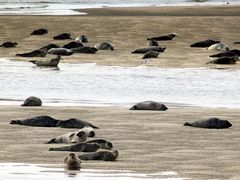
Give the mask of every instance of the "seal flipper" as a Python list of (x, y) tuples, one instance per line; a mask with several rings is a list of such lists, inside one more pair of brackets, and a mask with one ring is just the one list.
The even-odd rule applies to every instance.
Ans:
[(11, 119), (10, 124), (17, 124), (22, 125), (21, 121), (19, 120), (12, 120)]
[(56, 142), (56, 138), (54, 138), (50, 140), (49, 141), (44, 143), (45, 144), (57, 143)]
[(193, 125), (187, 122), (186, 123), (185, 121), (184, 126), (191, 126)]

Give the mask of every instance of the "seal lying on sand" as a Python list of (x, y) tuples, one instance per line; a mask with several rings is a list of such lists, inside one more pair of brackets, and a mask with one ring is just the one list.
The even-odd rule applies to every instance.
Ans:
[(86, 127), (90, 127), (98, 129), (99, 128), (95, 126), (88, 122), (81, 120), (76, 119), (60, 120), (55, 119), (49, 116), (38, 116), (30, 118), (29, 118), (22, 120), (13, 120), (9, 123), (11, 124), (15, 124), (31, 126), (46, 127), (54, 127), (71, 128), (78, 128), (80, 129)]
[(17, 47), (15, 46), (19, 43), (13, 42), (4, 42), (4, 43), (0, 45), (0, 47), (10, 48)]
[(201, 128), (219, 129), (228, 128), (232, 126), (232, 125), (229, 121), (225, 120), (222, 120), (218, 118), (209, 118), (211, 119), (203, 120), (199, 120), (192, 123), (187, 123), (189, 122), (184, 123), (184, 126), (189, 126)]
[(237, 62), (239, 60), (238, 56), (235, 56), (231, 57), (221, 57), (217, 59), (215, 59), (207, 63), (207, 64), (211, 64), (209, 63), (214, 64), (236, 64), (236, 60)]
[(149, 38), (147, 38), (147, 40), (151, 40), (162, 41), (166, 41), (171, 40), (176, 37), (178, 37), (178, 34), (177, 33), (173, 33), (171, 34), (162, 36), (158, 36)]
[(236, 56), (238, 55), (232, 52), (228, 51), (226, 52), (215, 54), (209, 56), (211, 57), (231, 57)]
[(38, 49), (27, 53), (17, 54), (14, 56), (27, 57), (45, 57), (47, 53), (47, 49)]
[(58, 65), (60, 61), (61, 57), (60, 55), (56, 55), (58, 56), (49, 60), (32, 60), (28, 62), (31, 62), (36, 65), (39, 66), (41, 66), (54, 67), (58, 66)]
[(219, 43), (221, 42), (219, 41), (209, 39), (201, 41), (191, 44), (193, 45), (190, 45), (190, 47), (195, 47), (206, 48), (214, 44)]
[(100, 146), (94, 143), (79, 143), (69, 146), (67, 146), (55, 148), (49, 148), (49, 151), (64, 151), (79, 152), (96, 152), (99, 148), (100, 150)]
[(168, 109), (165, 105), (158, 102), (152, 101), (142, 101), (144, 102), (140, 102), (135, 105), (128, 110), (153, 110), (160, 111), (164, 111)]
[(88, 39), (86, 35), (81, 35), (79, 36), (74, 40), (82, 42), (83, 43), (88, 43)]
[(64, 33), (57, 35), (52, 38), (55, 40), (61, 40), (72, 39), (70, 34), (68, 33)]
[(78, 155), (79, 159), (84, 160), (96, 160), (111, 161), (116, 161), (117, 157), (118, 159), (119, 152), (116, 150), (111, 151), (113, 152), (109, 151), (97, 151), (99, 152), (84, 154), (79, 156)]
[(57, 137), (52, 139), (47, 142), (46, 143), (46, 144), (57, 143), (74, 143), (83, 142), (87, 140), (87, 136), (85, 132), (82, 130), (77, 130), (79, 131), (69, 133), (62, 135), (57, 136)]
[(21, 106), (42, 106), (42, 102), (40, 98), (32, 96), (31, 96), (27, 98)]
[(70, 49), (80, 47), (82, 47), (84, 45), (80, 42), (76, 41), (72, 41), (68, 43), (61, 47), (63, 48)]
[(152, 39), (150, 39), (148, 43), (148, 46), (159, 46), (158, 42), (156, 40)]
[(209, 47), (208, 46), (208, 50), (225, 51), (229, 51), (230, 50), (228, 46), (226, 44), (222, 43), (217, 43), (215, 44), (214, 44)]
[(142, 58), (142, 59), (153, 58), (157, 58), (159, 54), (159, 52), (155, 51), (147, 51), (149, 52), (145, 53), (143, 57)]
[(73, 54), (73, 51), (70, 50), (65, 48), (52, 48), (48, 50), (48, 54), (60, 55), (61, 56), (69, 56)]
[(109, 50), (113, 51), (114, 49), (112, 45), (108, 42), (101, 42), (103, 43), (99, 43), (95, 45), (95, 48), (99, 50)]
[(69, 153), (67, 157), (64, 159), (65, 169), (70, 170), (80, 170), (81, 166), (81, 160), (74, 154), (76, 153)]
[(48, 33), (48, 30), (43, 28), (39, 28), (41, 29), (37, 29), (32, 32), (31, 35), (43, 35)]
[(164, 52), (166, 48), (164, 47), (151, 46), (151, 47), (142, 48), (136, 49), (133, 51), (131, 52), (134, 53), (139, 53), (144, 54), (150, 51), (163, 52)]
[(44, 49), (48, 50), (52, 48), (59, 48), (61, 46), (54, 44), (49, 44), (47, 45), (42, 47), (39, 49)]
[(75, 53), (80, 53), (93, 54), (97, 52), (97, 49), (95, 47), (83, 46), (82, 47), (74, 48), (70, 49)]
[(232, 44), (240, 44), (240, 40), (239, 42), (235, 42)]
[(85, 142), (88, 143), (94, 143), (99, 145), (101, 147), (99, 148), (108, 149), (112, 149), (113, 147), (112, 143), (103, 139), (95, 139), (93, 140), (89, 140)]

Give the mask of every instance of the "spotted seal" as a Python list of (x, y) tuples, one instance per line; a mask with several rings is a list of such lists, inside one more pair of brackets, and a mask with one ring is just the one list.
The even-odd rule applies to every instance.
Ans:
[(94, 143), (79, 143), (69, 146), (60, 147), (54, 148), (49, 148), (49, 151), (64, 151), (79, 152), (96, 152), (99, 148), (100, 150), (100, 146)]
[(150, 46), (152, 47), (139, 48), (132, 51), (132, 53), (137, 53), (144, 54), (150, 51), (163, 52), (165, 51), (166, 47)]
[(48, 33), (48, 30), (44, 28), (40, 28), (40, 29), (33, 30), (31, 34), (32, 35), (43, 35)]
[(38, 66), (42, 66), (53, 67), (59, 66), (58, 65), (61, 59), (61, 56), (59, 55), (57, 55), (57, 57), (46, 60), (32, 60), (28, 61)]
[(22, 106), (42, 106), (42, 102), (40, 98), (33, 96), (28, 97), (26, 100), (25, 100), (23, 104), (20, 105)]
[(8, 42), (4, 42), (4, 43), (0, 45), (0, 47), (10, 48), (17, 47), (15, 46), (19, 43), (14, 42), (11, 42), (7, 41)]
[(162, 111), (166, 111), (168, 108), (163, 104), (158, 102), (152, 101), (142, 101), (144, 102), (140, 102), (131, 107), (129, 110), (151, 110)]
[(77, 156), (80, 158), (78, 159), (85, 160), (95, 160), (110, 161), (116, 161), (117, 157), (118, 159), (119, 152), (116, 150), (111, 151), (113, 152), (109, 151), (99, 151), (94, 153), (90, 153)]
[(190, 123), (188, 122), (184, 123), (184, 126), (188, 126), (202, 128), (219, 129), (228, 128), (232, 126), (232, 125), (229, 121), (220, 119), (218, 118), (211, 118), (204, 120), (200, 120)]
[(148, 38), (146, 39), (148, 40), (163, 41), (168, 41), (173, 39), (174, 38), (178, 37), (178, 34), (177, 33), (173, 33), (168, 35), (159, 36)]
[(114, 47), (108, 42), (102, 42), (95, 45), (95, 47), (96, 49), (101, 50), (109, 50), (113, 51), (114, 49)]
[(159, 54), (159, 52), (155, 51), (149, 51), (143, 55), (142, 59), (153, 58), (157, 58)]
[(190, 47), (193, 47), (206, 48), (214, 44), (219, 43), (221, 42), (219, 41), (210, 39), (206, 39), (208, 40), (199, 41), (190, 45)]
[(80, 170), (81, 166), (81, 160), (77, 157), (75, 153), (69, 153), (67, 157), (64, 159), (65, 169), (70, 170)]

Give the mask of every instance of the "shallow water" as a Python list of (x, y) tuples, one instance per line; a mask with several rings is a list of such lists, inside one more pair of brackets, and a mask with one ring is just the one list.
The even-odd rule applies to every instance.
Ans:
[(44, 105), (78, 105), (82, 104), (89, 105), (110, 105), (131, 106), (132, 104), (140, 101), (151, 100), (169, 103), (200, 106), (207, 107), (219, 107), (240, 108), (240, 70), (231, 69), (223, 70), (200, 68), (167, 68), (145, 67), (146, 66), (133, 67), (100, 66), (93, 64), (76, 64), (60, 63), (59, 69), (53, 68), (41, 68), (37, 67), (31, 63), (27, 62), (12, 61), (0, 58), (0, 104), (21, 104), (28, 96), (37, 96), (43, 100)]
[(0, 163), (0, 179), (3, 180), (32, 180), (32, 179), (36, 180), (40, 180), (44, 179), (51, 180), (78, 179), (85, 180), (117, 180), (115, 179), (122, 180), (142, 180), (140, 179), (151, 180), (157, 179), (164, 180), (183, 180), (188, 178), (180, 178), (178, 174), (172, 171), (160, 172), (152, 174), (142, 174), (131, 171), (106, 170), (81, 169), (80, 171), (64, 171), (63, 167), (59, 167), (59, 165), (38, 165), (34, 164), (12, 163)]

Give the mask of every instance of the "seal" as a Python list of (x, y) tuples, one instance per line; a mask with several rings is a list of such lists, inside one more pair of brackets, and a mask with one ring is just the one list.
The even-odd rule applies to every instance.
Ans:
[(232, 52), (228, 51), (226, 52), (215, 54), (209, 56), (211, 57), (231, 57), (236, 56), (238, 55)]
[(166, 111), (168, 109), (165, 105), (158, 102), (152, 101), (142, 101), (144, 102), (140, 102), (130, 108), (129, 110), (151, 110), (162, 111)]
[(69, 56), (73, 54), (73, 51), (65, 48), (52, 48), (48, 50), (48, 54), (51, 54), (63, 56)]
[(60, 61), (61, 57), (60, 55), (56, 55), (58, 56), (54, 58), (52, 58), (49, 60), (32, 60), (28, 62), (31, 62), (36, 65), (39, 66), (53, 67), (57, 67)]
[(225, 52), (230, 50), (228, 46), (226, 44), (222, 43), (217, 43), (215, 44), (214, 44), (208, 47), (208, 51), (209, 50), (224, 51)]
[(116, 150), (111, 151), (113, 152), (109, 151), (97, 151), (99, 152), (84, 154), (79, 156), (78, 155), (79, 159), (84, 160), (95, 160), (110, 161), (116, 161), (117, 157), (118, 159), (119, 152)]
[(88, 43), (88, 39), (86, 35), (81, 35), (79, 36), (74, 40), (82, 42), (83, 43)]
[(178, 37), (178, 34), (177, 33), (173, 33), (171, 34), (162, 36), (158, 36), (149, 38), (146, 39), (148, 40), (163, 41), (168, 41), (173, 39), (174, 38)]
[(220, 41), (209, 39), (201, 41), (191, 44), (190, 47), (194, 47), (205, 48), (209, 47), (214, 44), (219, 43), (220, 43)]
[(114, 49), (114, 47), (108, 42), (102, 42), (95, 45), (95, 47), (96, 49), (101, 50), (109, 50), (113, 51)]
[(158, 42), (156, 40), (152, 39), (151, 39), (149, 40), (148, 41), (148, 46), (159, 46)]
[(95, 54), (97, 51), (98, 50), (94, 47), (84, 46), (76, 48), (74, 48), (70, 49), (75, 53), (82, 53), (91, 54)]
[(89, 137), (94, 137), (95, 136), (95, 132), (92, 127), (88, 126), (85, 127), (81, 129), (81, 130), (85, 132), (88, 138)]
[(17, 54), (14, 56), (27, 57), (45, 57), (47, 53), (48, 50), (46, 49), (39, 49), (26, 53)]
[(69, 49), (81, 47), (84, 45), (80, 42), (76, 41), (72, 41), (68, 43), (61, 47), (64, 48)]
[(10, 48), (17, 47), (15, 46), (19, 43), (14, 42), (11, 42), (7, 41), (8, 42), (4, 42), (4, 43), (0, 45), (0, 47)]
[(54, 40), (61, 40), (72, 39), (71, 36), (71, 34), (67, 33), (62, 33), (53, 37)]
[(99, 129), (99, 128), (86, 121), (81, 120), (73, 118), (66, 120), (62, 121), (62, 120), (59, 121), (56, 126), (58, 127), (67, 128), (78, 128), (80, 129), (85, 127), (89, 127), (97, 129)]
[(89, 140), (85, 142), (88, 143), (93, 143), (97, 144), (103, 149), (112, 149), (113, 147), (112, 143), (103, 139), (95, 139), (93, 140)]
[(34, 31), (30, 34), (33, 35), (43, 35), (48, 33), (48, 30), (44, 28), (39, 28), (41, 29), (32, 30)]
[(155, 51), (149, 51), (143, 55), (142, 59), (153, 58), (157, 58), (159, 54), (159, 52)]
[(99, 148), (100, 150), (100, 146), (94, 143), (79, 143), (69, 146), (60, 147), (54, 148), (49, 148), (49, 151), (64, 151), (79, 152), (96, 152)]
[(52, 48), (59, 48), (61, 46), (54, 44), (50, 44), (46, 45), (40, 48), (41, 49), (47, 49), (48, 50)]
[(150, 51), (163, 52), (165, 51), (166, 47), (162, 47), (153, 46), (149, 47), (136, 49), (133, 51), (131, 52), (133, 53), (137, 53), (144, 54)]
[(189, 126), (201, 128), (218, 129), (228, 128), (232, 126), (232, 125), (229, 121), (220, 119), (218, 118), (210, 118), (206, 120), (199, 120), (192, 123), (187, 122), (183, 124), (185, 125), (183, 126)]
[(57, 136), (57, 137), (52, 139), (47, 142), (46, 143), (46, 144), (57, 143), (74, 143), (83, 142), (87, 140), (87, 134), (82, 130), (78, 130), (78, 131), (65, 134)]
[(209, 63), (214, 64), (235, 64), (237, 63), (235, 62), (239, 60), (238, 56), (234, 56), (230, 57), (231, 56), (224, 56), (226, 57), (221, 57), (208, 62), (208, 63), (205, 64), (211, 64)]
[(40, 98), (33, 96), (28, 97), (26, 100), (25, 100), (23, 104), (20, 105), (22, 106), (42, 106), (42, 102)]
[(240, 44), (240, 41), (236, 41), (238, 42), (234, 42), (233, 44)]
[(64, 159), (65, 169), (70, 170), (80, 170), (81, 166), (81, 160), (77, 157), (75, 153), (69, 153), (67, 157)]

